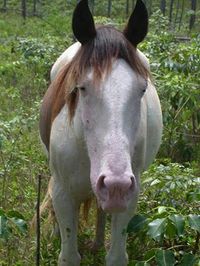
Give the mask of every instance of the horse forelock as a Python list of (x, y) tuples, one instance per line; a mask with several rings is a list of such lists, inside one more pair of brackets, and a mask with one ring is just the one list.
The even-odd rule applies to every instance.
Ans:
[[(72, 122), (75, 113), (78, 100), (78, 91), (75, 89), (78, 83), (85, 77), (89, 70), (93, 70), (93, 81), (95, 85), (98, 85), (103, 75), (108, 75), (112, 68), (113, 62), (117, 59), (124, 59), (132, 69), (138, 74), (146, 79), (150, 76), (149, 72), (138, 56), (136, 48), (130, 43), (120, 31), (110, 26), (101, 26), (97, 28), (97, 33), (95, 38), (87, 43), (81, 46), (77, 53), (69, 63), (64, 66), (51, 86), (54, 87), (55, 96), (52, 108), (52, 113), (51, 122), (57, 116), (63, 106), (64, 102), (67, 104), (69, 112), (69, 118)], [(63, 101), (63, 97), (65, 97), (65, 101)]]

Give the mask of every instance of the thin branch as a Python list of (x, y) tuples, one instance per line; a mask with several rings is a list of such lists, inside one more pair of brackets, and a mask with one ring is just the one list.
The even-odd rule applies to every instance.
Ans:
[(174, 118), (174, 120), (178, 117), (181, 112), (190, 99), (190, 95), (187, 99), (179, 109), (176, 114)]
[(177, 249), (181, 248), (181, 249), (185, 247), (189, 247), (186, 245), (176, 245), (171, 247), (170, 246), (167, 250)]

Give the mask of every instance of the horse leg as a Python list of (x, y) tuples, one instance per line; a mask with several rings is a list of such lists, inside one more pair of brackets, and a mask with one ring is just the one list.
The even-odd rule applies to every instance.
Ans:
[(128, 262), (128, 256), (126, 252), (126, 242), (127, 236), (125, 231), (130, 217), (124, 214), (114, 214), (112, 215), (111, 234), (111, 244), (110, 249), (106, 257), (106, 266), (126, 266)]
[(111, 244), (110, 248), (106, 257), (106, 266), (126, 266), (128, 263), (128, 255), (126, 251), (126, 246), (127, 234), (126, 232), (127, 226), (130, 220), (133, 215), (137, 201), (137, 199), (136, 198), (134, 203), (130, 209), (123, 213), (115, 214), (112, 215), (111, 230)]
[(97, 252), (100, 248), (104, 247), (105, 233), (106, 215), (104, 211), (103, 211), (101, 207), (97, 207), (97, 215), (96, 230), (95, 239), (93, 244), (92, 247), (91, 246), (93, 252)]
[(62, 184), (57, 183), (59, 182), (54, 182), (53, 190), (52, 195), (53, 204), (56, 216), (59, 226), (61, 237), (61, 251), (59, 257), (58, 266), (76, 266), (80, 265), (80, 256), (78, 252), (77, 241), (77, 234), (78, 222), (79, 208), (78, 204), (76, 205), (72, 200), (69, 194)]

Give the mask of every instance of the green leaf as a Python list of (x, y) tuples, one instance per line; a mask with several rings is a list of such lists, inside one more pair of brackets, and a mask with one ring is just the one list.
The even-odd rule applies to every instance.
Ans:
[(165, 233), (165, 237), (169, 239), (173, 239), (176, 235), (177, 231), (175, 225), (173, 223), (170, 219), (167, 219), (167, 221)]
[(135, 266), (136, 265), (138, 261), (134, 260), (129, 263), (130, 265), (128, 266)]
[(13, 218), (8, 219), (18, 228), (21, 233), (26, 233), (28, 228), (27, 225), (26, 221), (22, 220), (23, 219)]
[(141, 261), (133, 260), (135, 261), (131, 261), (129, 264), (129, 266), (149, 266), (151, 265), (147, 262), (145, 261)]
[(134, 265), (137, 266), (150, 266), (150, 264), (149, 263), (145, 261), (140, 261), (142, 262), (138, 262)]
[(171, 215), (169, 218), (172, 222), (176, 229), (177, 233), (178, 236), (182, 236), (184, 232), (185, 221), (183, 216), (174, 214), (175, 215)]
[(145, 253), (144, 258), (146, 261), (149, 261), (154, 258), (156, 253), (157, 253), (157, 251), (161, 249), (158, 248), (154, 248), (149, 250)]
[(16, 218), (25, 220), (24, 219), (24, 218), (22, 214), (17, 211), (12, 210), (12, 211), (7, 212), (7, 216), (11, 218)]
[(158, 266), (171, 266), (175, 265), (176, 259), (175, 261), (175, 257), (172, 251), (160, 250), (156, 253), (155, 257), (156, 259), (156, 261)]
[(196, 262), (196, 259), (194, 255), (193, 254), (185, 253), (182, 258), (181, 263), (177, 266), (194, 266)]
[(9, 237), (10, 231), (9, 227), (8, 226), (8, 221), (6, 216), (0, 216), (0, 238), (7, 239)]
[(156, 179), (152, 181), (150, 185), (151, 187), (160, 183), (162, 182), (158, 179)]
[(147, 218), (145, 216), (139, 215), (135, 215), (131, 220), (128, 225), (127, 229), (127, 233), (136, 233), (142, 229), (146, 223)]
[(3, 139), (1, 135), (0, 138), (0, 151), (3, 147)]
[(165, 233), (166, 223), (167, 219), (165, 218), (161, 218), (163, 219), (158, 219), (154, 220), (148, 224), (149, 229), (148, 230), (148, 235), (152, 237), (153, 239), (157, 240), (161, 240), (161, 238), (164, 234)]
[(192, 214), (188, 215), (188, 220), (191, 228), (199, 232), (200, 234), (200, 215), (190, 215)]
[(3, 209), (0, 209), (0, 216), (5, 216), (5, 213)]
[(167, 211), (167, 207), (165, 206), (159, 206), (158, 209), (158, 213), (161, 214)]
[(197, 190), (192, 192), (190, 192), (187, 194), (186, 198), (188, 202), (200, 201), (200, 189)]

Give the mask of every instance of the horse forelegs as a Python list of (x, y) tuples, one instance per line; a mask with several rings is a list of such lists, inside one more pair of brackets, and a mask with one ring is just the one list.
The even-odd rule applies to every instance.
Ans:
[(97, 251), (104, 246), (105, 234), (106, 215), (104, 211), (103, 211), (100, 206), (98, 209), (97, 207), (97, 214), (96, 229), (96, 233), (94, 242), (91, 247), (93, 252), (95, 252)]
[(77, 243), (77, 235), (78, 219), (79, 207), (74, 204), (66, 191), (62, 186), (57, 183), (54, 184), (52, 196), (53, 204), (56, 216), (59, 226), (61, 237), (61, 251), (59, 257), (58, 266), (80, 266), (80, 256), (78, 252)]
[(126, 266), (128, 262), (128, 256), (126, 252), (126, 243), (127, 235), (125, 230), (126, 230), (127, 225), (130, 218), (128, 215), (120, 214), (114, 214), (112, 215), (111, 234), (111, 244), (110, 249), (106, 257), (106, 266)]
[(106, 266), (126, 266), (128, 263), (128, 255), (126, 251), (126, 246), (127, 234), (126, 232), (127, 226), (130, 220), (133, 215), (137, 201), (137, 195), (135, 195), (135, 197), (132, 203), (132, 207), (130, 207), (130, 209), (123, 213), (115, 214), (112, 215), (111, 232), (111, 244), (110, 248), (106, 257)]

